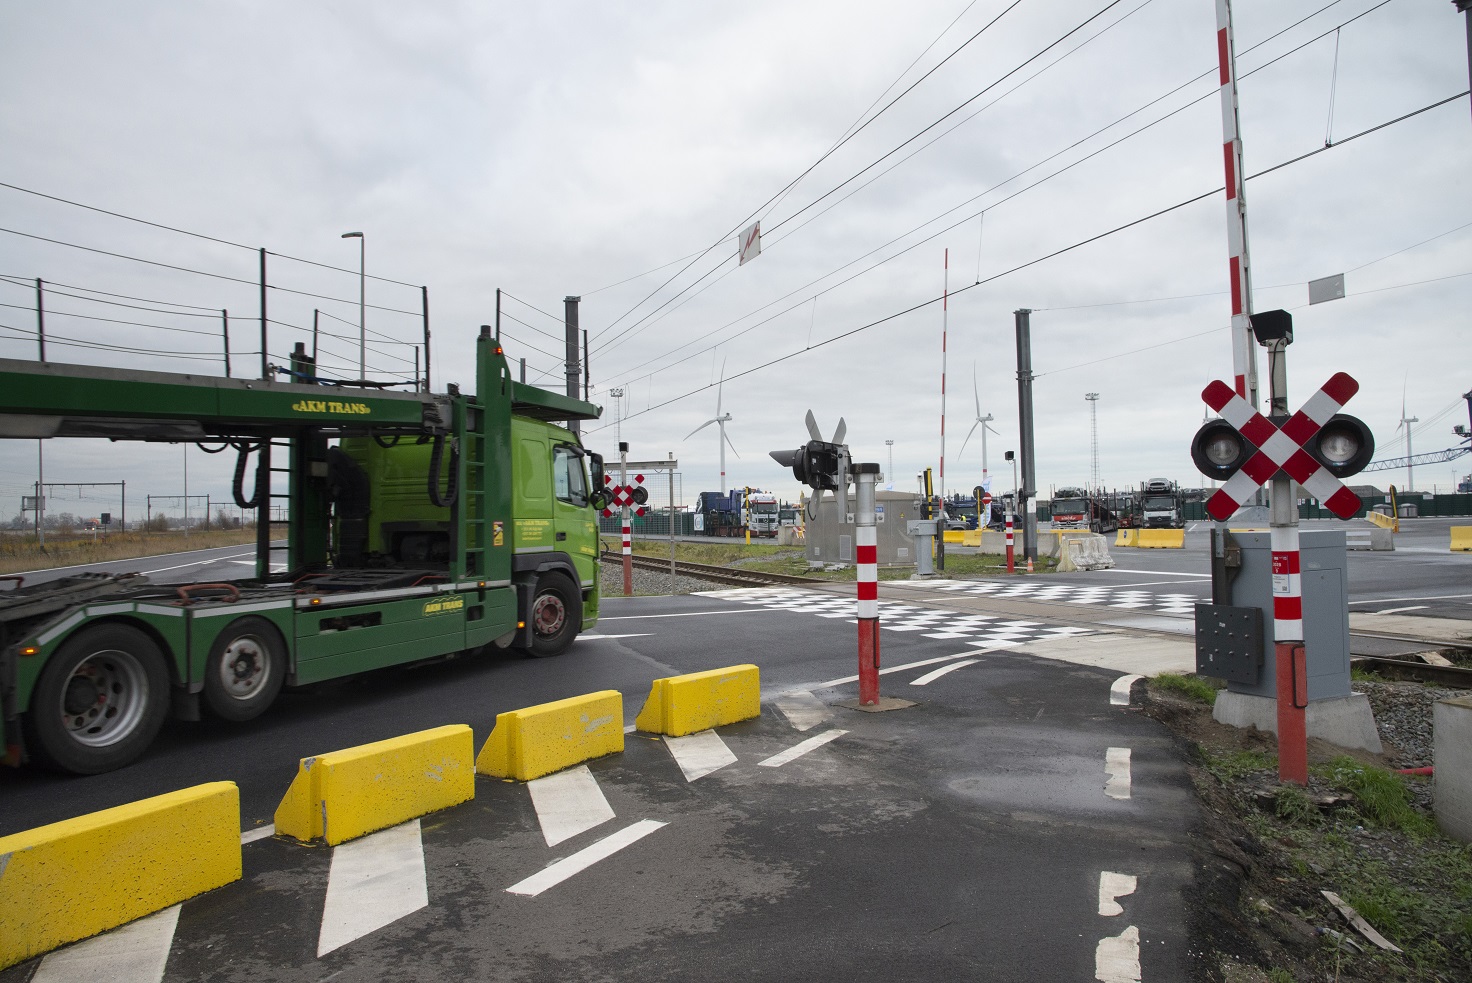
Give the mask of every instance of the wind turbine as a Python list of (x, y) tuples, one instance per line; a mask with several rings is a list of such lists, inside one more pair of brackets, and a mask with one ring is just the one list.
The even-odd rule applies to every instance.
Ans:
[(1413, 454), (1410, 428), (1408, 424), (1419, 422), (1419, 418), (1411, 418), (1406, 416), (1406, 393), (1405, 386), (1403, 383), (1403, 398), (1401, 419), (1397, 428), (1397, 432), (1404, 428), (1405, 432), (1408, 480), (1406, 491), (1414, 491), (1414, 475)]
[(733, 419), (730, 413), (722, 414), (722, 399), (724, 375), (724, 363), (723, 361), (721, 379), (718, 388), (718, 394), (716, 412), (713, 418), (703, 423), (688, 434), (687, 439), (711, 424), (717, 424), (719, 431), (720, 493), (724, 495), (727, 491), (726, 480), (725, 453), (726, 447), (730, 446), (731, 451), (739, 458), (739, 454), (730, 441), (725, 431), (725, 424)]
[(973, 383), (976, 406), (976, 418), (972, 428), (968, 433), (958, 454), (959, 460), (970, 437), (979, 425), (982, 429), (982, 484), (985, 484), (988, 476), (986, 443), (988, 431), (1000, 434), (988, 425), (995, 418), (990, 414), (982, 415), (979, 399), (979, 388), (976, 381), (975, 366), (973, 366)]

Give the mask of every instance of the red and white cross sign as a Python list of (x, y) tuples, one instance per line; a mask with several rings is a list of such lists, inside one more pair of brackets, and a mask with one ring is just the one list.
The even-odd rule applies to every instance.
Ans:
[[(612, 507), (618, 509), (629, 508), (638, 516), (644, 516), (647, 510), (636, 500), (636, 489), (642, 489), (644, 476), (640, 474), (635, 476), (633, 485), (618, 485), (612, 484), (611, 476), (605, 475), (605, 484), (609, 486), (610, 499)], [(609, 516), (614, 514), (612, 508), (604, 508), (602, 515)]]
[(1213, 381), (1202, 393), (1203, 400), (1258, 450), (1206, 503), (1206, 509), (1213, 518), (1225, 521), (1280, 469), (1340, 518), (1351, 518), (1361, 505), (1360, 499), (1327, 470), (1304, 447), (1358, 390), (1358, 383), (1345, 372), (1337, 373), (1280, 428), (1252, 408), (1251, 404), (1222, 381)]

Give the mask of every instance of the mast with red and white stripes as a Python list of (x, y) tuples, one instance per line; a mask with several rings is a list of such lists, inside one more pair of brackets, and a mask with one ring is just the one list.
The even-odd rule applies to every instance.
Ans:
[(1252, 310), (1252, 298), (1242, 159), (1242, 143), (1239, 129), (1234, 47), (1230, 0), (1216, 0), (1218, 46), (1224, 140), (1223, 145), (1229, 254), (1229, 276), (1231, 299), (1231, 330), (1235, 389), (1256, 409), (1259, 405), (1256, 353), (1249, 321)]

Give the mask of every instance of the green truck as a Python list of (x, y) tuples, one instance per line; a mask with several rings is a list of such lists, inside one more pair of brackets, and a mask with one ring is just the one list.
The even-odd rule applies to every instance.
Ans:
[[(599, 616), (597, 510), (604, 506), (602, 460), (557, 422), (596, 419), (601, 411), (591, 404), (514, 381), (498, 340), (484, 327), (476, 343), (476, 394), (399, 393), (363, 386), (317, 384), (311, 359), (299, 345), (285, 379), (230, 379), (0, 359), (0, 438), (78, 437), (196, 443), (209, 452), (234, 452), (236, 503), (257, 513), (256, 576), (229, 582), (155, 585), (137, 574), (79, 574), (39, 584), (0, 590), (0, 731), (8, 765), (32, 760), (54, 769), (88, 775), (125, 766), (143, 754), (168, 716), (246, 721), (265, 712), (281, 690), (404, 663), (512, 647), (540, 657), (560, 654)], [(289, 514), (284, 546), (273, 540), (270, 515)]]

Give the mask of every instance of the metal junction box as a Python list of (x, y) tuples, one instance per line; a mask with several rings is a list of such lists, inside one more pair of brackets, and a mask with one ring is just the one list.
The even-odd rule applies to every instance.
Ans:
[[(876, 522), (877, 562), (880, 567), (913, 566), (917, 561), (912, 539), (906, 529), (908, 520), (920, 517), (916, 495), (910, 492), (876, 491)], [(826, 491), (815, 507), (816, 519), (805, 519), (806, 558), (810, 567), (832, 564), (855, 564), (855, 525), (851, 522), (841, 522), (834, 495)], [(856, 506), (856, 495), (851, 487), (849, 498), (850, 512)]]
[[(1342, 530), (1300, 530), (1300, 561), (1305, 653), (1309, 702), (1350, 695), (1349, 639), (1346, 536)], [(1265, 532), (1233, 532), (1233, 536), (1241, 550), (1241, 565), (1231, 587), (1232, 607), (1255, 607), (1261, 614), (1262, 670), (1252, 679), (1239, 679), (1214, 670), (1209, 674), (1227, 679), (1229, 691), (1276, 699), (1270, 535)], [(1202, 642), (1198, 639), (1198, 667)]]

